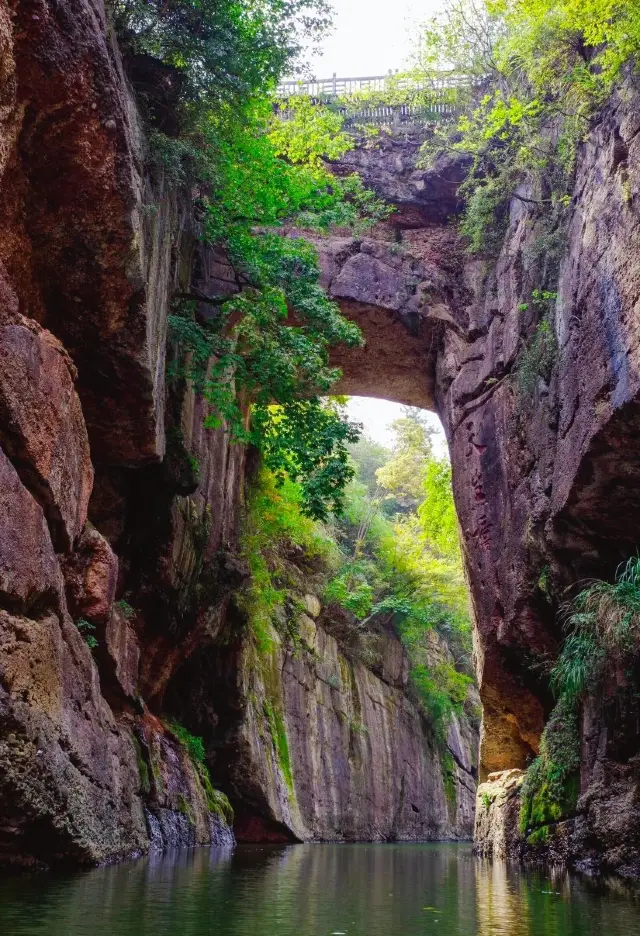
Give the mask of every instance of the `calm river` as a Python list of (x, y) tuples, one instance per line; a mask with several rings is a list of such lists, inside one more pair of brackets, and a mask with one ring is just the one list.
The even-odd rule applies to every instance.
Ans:
[(242, 846), (233, 852), (199, 849), (76, 874), (41, 874), (6, 880), (0, 884), (0, 935), (7, 936), (169, 936), (363, 936), (476, 936), (628, 936), (640, 934), (640, 905), (620, 889), (601, 889), (592, 883), (563, 874), (547, 875), (474, 859), (469, 845), (302, 845), (283, 848)]

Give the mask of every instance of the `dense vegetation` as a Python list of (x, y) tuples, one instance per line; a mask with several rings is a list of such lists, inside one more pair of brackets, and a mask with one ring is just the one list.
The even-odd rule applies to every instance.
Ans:
[(302, 608), (300, 597), (311, 588), (321, 595), (326, 608), (322, 621), (336, 638), (346, 655), (374, 666), (378, 661), (380, 634), (390, 625), (404, 643), (409, 656), (411, 685), (430, 719), (437, 739), (444, 743), (451, 715), (464, 711), (475, 718), (467, 701), (470, 683), (470, 627), (448, 463), (433, 456), (429, 429), (415, 410), (394, 423), (395, 443), (392, 449), (363, 438), (349, 448), (357, 475), (346, 489), (344, 512), (318, 524), (301, 512), (302, 492), (300, 486), (289, 479), (278, 489), (272, 473), (263, 469), (253, 485), (244, 527), (243, 546), (253, 577), (242, 601), (259, 648), (267, 651), (277, 638), (296, 648), (300, 646), (298, 622)]
[(588, 583), (562, 611), (565, 636), (559, 655), (551, 671), (551, 684), (558, 700), (543, 733), (539, 756), (528, 769), (522, 793), (521, 832), (528, 833), (531, 844), (546, 839), (549, 824), (571, 813), (577, 802), (580, 759), (580, 740), (579, 719), (580, 705), (586, 695), (601, 693), (605, 687), (610, 698), (631, 688), (634, 700), (638, 693), (637, 650), (640, 633), (640, 558), (634, 557), (620, 568), (613, 583), (598, 580)]
[(473, 252), (499, 246), (509, 200), (514, 196), (539, 207), (547, 225), (541, 254), (551, 253), (559, 236), (563, 210), (569, 204), (577, 149), (597, 111), (623, 77), (625, 67), (633, 68), (640, 46), (640, 6), (622, 0), (447, 0), (441, 12), (429, 23), (418, 58), (417, 73), (426, 77), (445, 68), (468, 80), (469, 90), (460, 92), (461, 113), (455, 129), (441, 126), (423, 150), (426, 164), (444, 148), (467, 158), (470, 170), (461, 190), (467, 202), (462, 227)]
[(340, 374), (329, 366), (329, 348), (338, 343), (353, 345), (361, 341), (358, 329), (344, 318), (320, 287), (316, 250), (301, 238), (281, 236), (284, 225), (321, 229), (336, 225), (360, 228), (387, 214), (387, 209), (353, 176), (337, 179), (328, 172), (324, 160), (337, 158), (353, 144), (342, 131), (342, 117), (302, 100), (294, 104), (292, 118), (286, 124), (275, 119), (269, 94), (285, 69), (293, 67), (302, 42), (319, 35), (328, 22), (324, 0), (271, 0), (263, 3), (202, 0), (169, 0), (164, 3), (112, 0), (113, 16), (128, 67), (148, 121), (149, 161), (170, 185), (183, 184), (195, 197), (194, 209), (202, 216), (205, 240), (224, 248), (241, 290), (227, 296), (182, 296), (170, 319), (171, 333), (179, 352), (172, 375), (190, 378), (210, 404), (209, 426), (224, 426), (239, 443), (254, 443), (279, 481), (286, 475), (302, 482), (302, 510), (317, 518), (340, 506), (341, 493), (351, 474), (345, 448), (357, 433), (338, 409), (322, 400)]

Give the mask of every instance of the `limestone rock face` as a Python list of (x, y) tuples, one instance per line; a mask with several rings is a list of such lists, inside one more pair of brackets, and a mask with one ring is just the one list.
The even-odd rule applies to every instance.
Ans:
[(78, 389), (95, 460), (132, 464), (160, 457), (164, 451), (163, 380), (171, 242), (171, 198), (162, 199), (153, 218), (143, 212), (144, 183), (139, 130), (119, 58), (109, 36), (103, 0), (36, 0), (11, 6), (4, 0), (0, 5), (0, 30), (4, 56), (1, 79), (2, 120), (0, 218), (0, 259), (3, 277), (20, 298), (20, 311), (44, 325), (62, 341), (79, 371)]
[(23, 481), (31, 489), (47, 514), (56, 545), (61, 549), (69, 549), (77, 539), (85, 524), (93, 477), (87, 434), (79, 398), (74, 385), (76, 371), (69, 357), (53, 335), (26, 319), (19, 319), (0, 327), (0, 421), (5, 428), (4, 441), (7, 453), (22, 470)]
[(477, 730), (466, 718), (454, 719), (445, 748), (438, 747), (428, 720), (409, 693), (407, 657), (397, 638), (389, 634), (381, 653), (383, 668), (379, 672), (347, 656), (323, 625), (305, 615), (300, 625), (301, 643), (295, 650), (281, 645), (268, 652), (258, 652), (249, 638), (225, 650), (187, 671), (185, 683), (193, 686), (208, 679), (223, 680), (215, 696), (216, 728), (202, 722), (203, 733), (213, 732), (214, 770), (228, 791), (236, 812), (235, 833), (239, 841), (371, 841), (469, 839), (472, 835), (477, 771)]
[(77, 861), (99, 861), (136, 852), (146, 844), (146, 831), (140, 801), (136, 798), (137, 772), (130, 737), (118, 724), (100, 693), (97, 671), (89, 650), (67, 614), (63, 581), (42, 509), (24, 487), (4, 454), (0, 451), (0, 467), (3, 516), (13, 518), (12, 527), (4, 524), (0, 547), (0, 583), (4, 610), (0, 611), (0, 817), (0, 860), (30, 865), (51, 860), (52, 855), (71, 856)]
[(325, 238), (316, 240), (322, 272), (322, 284), (346, 316), (356, 321), (362, 332), (365, 344), (363, 348), (347, 351), (339, 347), (333, 350), (330, 360), (342, 370), (342, 377), (336, 388), (339, 392), (386, 398), (427, 409), (435, 409), (435, 381), (437, 350), (446, 326), (459, 332), (458, 320), (465, 322), (466, 287), (452, 273), (452, 269), (461, 268), (462, 254), (454, 234), (441, 228), (428, 228), (401, 243), (373, 238)]
[(564, 249), (555, 250), (558, 273), (557, 299), (553, 301), (557, 349), (550, 381), (541, 376), (536, 386), (523, 391), (518, 381), (518, 362), (533, 333), (531, 293), (539, 271), (538, 246), (544, 234), (524, 202), (513, 202), (504, 248), (489, 279), (483, 280), (468, 317), (479, 325), (475, 340), (462, 342), (457, 334), (447, 333), (439, 363), (439, 407), (450, 443), (456, 500), (463, 533), (478, 632), (478, 669), (484, 706), (483, 767), (488, 771), (525, 766), (534, 753), (549, 705), (534, 663), (554, 655), (561, 633), (556, 617), (558, 598), (566, 587), (590, 576), (611, 577), (618, 563), (634, 552), (637, 511), (638, 454), (635, 430), (638, 387), (636, 331), (640, 294), (637, 258), (639, 216), (627, 194), (640, 186), (640, 139), (637, 132), (638, 99), (629, 91), (611, 102), (580, 154), (574, 201)]
[(458, 187), (465, 177), (465, 163), (458, 159), (440, 158), (433, 172), (418, 168), (419, 150), (425, 139), (425, 132), (420, 130), (395, 131), (391, 133), (384, 132), (374, 140), (358, 140), (356, 147), (342, 157), (336, 168), (339, 173), (358, 172), (367, 186), (382, 194), (397, 209), (393, 222), (405, 228), (422, 228), (431, 223), (444, 223), (460, 209), (460, 202), (457, 192)]

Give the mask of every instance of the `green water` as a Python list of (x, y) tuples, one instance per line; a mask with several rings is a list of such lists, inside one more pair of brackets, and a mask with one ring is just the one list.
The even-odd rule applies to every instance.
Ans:
[(640, 905), (620, 889), (605, 888), (560, 872), (551, 876), (474, 858), (468, 845), (307, 845), (282, 848), (240, 847), (232, 853), (219, 850), (184, 851), (88, 872), (63, 875), (42, 874), (6, 880), (0, 884), (0, 935), (5, 936), (203, 936), (329, 936), (338, 932), (352, 936), (600, 936), (640, 935)]

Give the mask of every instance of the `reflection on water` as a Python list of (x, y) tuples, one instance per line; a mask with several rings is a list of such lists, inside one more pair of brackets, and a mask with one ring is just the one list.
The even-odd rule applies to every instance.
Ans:
[(203, 936), (330, 936), (339, 932), (351, 936), (626, 936), (640, 934), (640, 907), (631, 897), (558, 872), (552, 876), (473, 858), (469, 845), (314, 845), (279, 848), (241, 847), (232, 853), (220, 849), (183, 851), (74, 875), (43, 874), (6, 880), (0, 884), (0, 933), (4, 936)]

